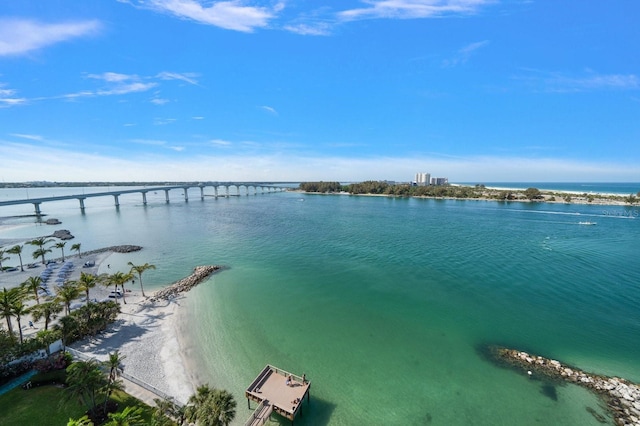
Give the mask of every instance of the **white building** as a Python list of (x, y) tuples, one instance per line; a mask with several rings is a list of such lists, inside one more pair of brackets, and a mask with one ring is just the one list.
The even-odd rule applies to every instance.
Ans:
[(430, 173), (422, 173), (418, 172), (415, 176), (415, 181), (416, 185), (421, 186), (425, 186), (429, 185), (431, 181), (431, 177)]

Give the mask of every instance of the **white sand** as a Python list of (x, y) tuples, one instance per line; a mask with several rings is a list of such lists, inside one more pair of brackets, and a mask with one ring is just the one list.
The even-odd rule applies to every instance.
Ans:
[[(118, 349), (124, 358), (123, 364), (125, 373), (153, 387), (183, 403), (195, 392), (195, 386), (190, 379), (189, 364), (182, 349), (181, 334), (184, 330), (179, 321), (180, 306), (186, 296), (185, 294), (176, 297), (169, 301), (160, 300), (153, 303), (142, 297), (136, 276), (136, 285), (126, 284), (125, 303), (122, 298), (118, 299), (122, 311), (117, 320), (106, 331), (91, 339), (75, 343), (70, 347), (102, 361), (108, 359), (108, 354)], [(72, 261), (75, 267), (67, 280), (77, 280), (82, 272), (88, 273), (117, 272), (105, 267), (111, 252), (77, 256), (66, 256), (66, 261)], [(10, 288), (18, 286), (30, 276), (38, 276), (44, 269), (44, 265), (35, 268), (18, 271), (0, 273), (0, 286)], [(114, 287), (97, 286), (90, 290), (90, 299), (106, 300)], [(28, 327), (30, 316), (22, 319), (23, 336), (29, 336), (44, 328), (44, 320), (34, 323), (35, 328)], [(156, 395), (148, 394), (135, 395), (151, 405)], [(95, 261), (95, 266), (88, 268), (81, 267), (87, 261)], [(52, 291), (56, 279), (51, 279), (49, 287)], [(145, 291), (149, 297), (153, 292)], [(14, 330), (18, 326), (13, 320)], [(129, 385), (125, 381), (125, 385), (128, 391)], [(36, 301), (29, 301), (30, 305)]]

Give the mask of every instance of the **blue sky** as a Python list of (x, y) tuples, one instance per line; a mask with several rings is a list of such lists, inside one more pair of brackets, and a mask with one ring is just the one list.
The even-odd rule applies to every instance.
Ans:
[(361, 180), (370, 179), (410, 180), (417, 171), (448, 177), (452, 182), (544, 181), (640, 181), (640, 3), (636, 0), (346, 0), (324, 3), (311, 1), (109, 0), (6, 1), (0, 1), (0, 179), (5, 182), (41, 180), (64, 181), (236, 180), (241, 181)]

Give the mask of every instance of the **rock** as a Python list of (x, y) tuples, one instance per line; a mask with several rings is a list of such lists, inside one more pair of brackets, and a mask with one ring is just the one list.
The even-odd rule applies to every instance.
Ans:
[(167, 300), (172, 298), (183, 292), (187, 292), (210, 276), (213, 273), (221, 269), (221, 266), (206, 265), (208, 266), (197, 266), (191, 275), (178, 281), (167, 287), (154, 293), (150, 298), (151, 301), (162, 299)]
[(67, 240), (75, 238), (74, 237), (70, 232), (69, 230), (57, 230), (51, 235), (55, 238), (56, 238), (63, 240)]
[(50, 218), (45, 221), (45, 224), (50, 225), (56, 225), (61, 224), (61, 220), (60, 222), (57, 218)]
[[(594, 392), (602, 398), (617, 425), (627, 425), (640, 426), (640, 386), (626, 380), (614, 377), (609, 377), (590, 374), (573, 367), (566, 366), (555, 360), (545, 359), (541, 361), (541, 357), (514, 350), (503, 348), (490, 348), (490, 351), (502, 366), (506, 364), (530, 375), (543, 376), (553, 380), (562, 380), (571, 382), (586, 388)], [(594, 412), (588, 410), (598, 419)]]

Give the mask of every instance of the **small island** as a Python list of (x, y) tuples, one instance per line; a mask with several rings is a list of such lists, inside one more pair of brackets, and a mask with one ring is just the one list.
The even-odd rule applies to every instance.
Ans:
[(396, 197), (410, 197), (448, 199), (466, 199), (525, 202), (542, 202), (572, 204), (617, 205), (633, 205), (640, 202), (640, 192), (626, 196), (610, 194), (575, 193), (556, 191), (543, 191), (533, 187), (525, 189), (512, 189), (490, 188), (482, 184), (471, 186), (451, 184), (418, 186), (408, 183), (392, 183), (384, 181), (368, 181), (343, 185), (338, 182), (304, 182), (299, 185), (298, 191), (311, 193), (360, 195), (370, 195)]

